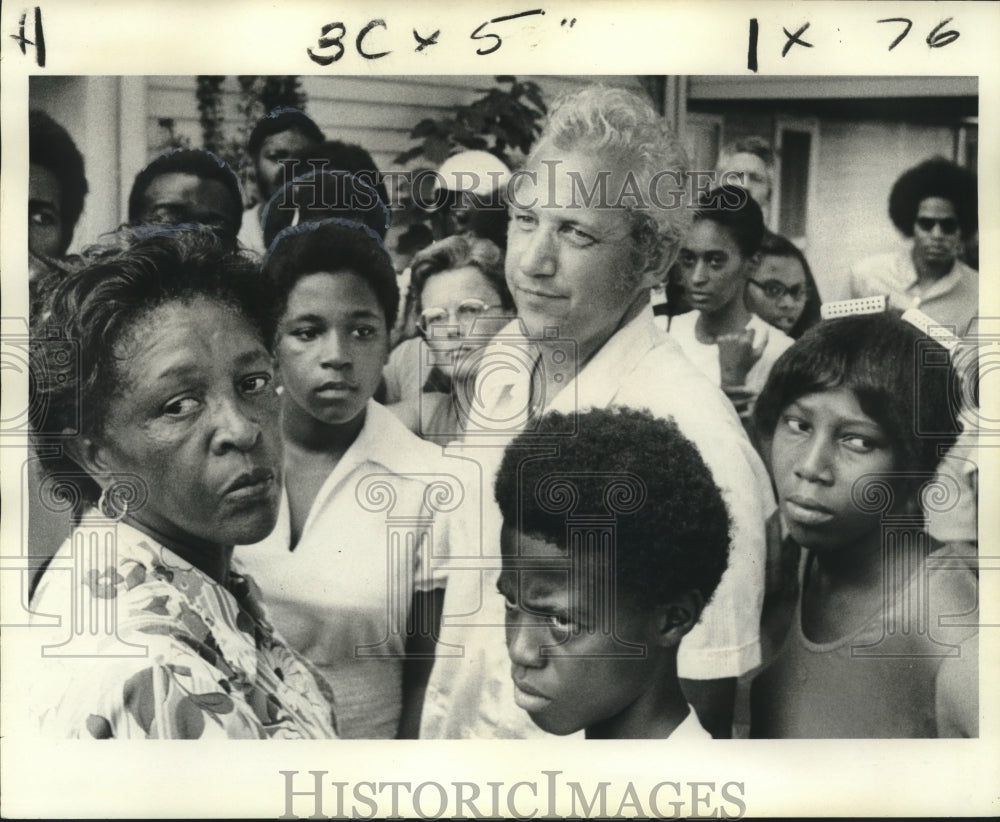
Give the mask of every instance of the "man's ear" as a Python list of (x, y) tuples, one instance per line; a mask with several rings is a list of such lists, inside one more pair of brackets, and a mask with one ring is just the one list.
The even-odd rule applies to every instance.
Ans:
[(761, 255), (759, 251), (744, 260), (744, 273), (747, 278), (753, 277), (757, 271), (759, 267), (761, 259)]
[(678, 595), (657, 607), (657, 631), (658, 643), (663, 647), (669, 647), (679, 644), (684, 635), (688, 633), (698, 621), (704, 607), (704, 598), (701, 593), (695, 590), (691, 590)]
[(668, 270), (679, 248), (679, 243), (666, 242), (658, 230), (656, 223), (649, 214), (634, 214), (630, 215), (632, 220), (631, 231), (632, 259), (638, 263), (632, 273), (639, 288), (652, 288), (662, 284), (667, 280)]
[(643, 287), (651, 288), (665, 284), (669, 273), (669, 269), (674, 260), (679, 249), (679, 245), (660, 242), (646, 244), (638, 273)]

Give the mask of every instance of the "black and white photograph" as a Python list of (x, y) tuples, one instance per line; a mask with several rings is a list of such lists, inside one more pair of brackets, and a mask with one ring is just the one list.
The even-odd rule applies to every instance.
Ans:
[(4, 9), (2, 315), (2, 799), (5, 817), (650, 818), (996, 814), (999, 781), (997, 516), (996, 361), (1000, 344), (997, 219), (1000, 11), (988, 4), (772, 3), (515, 6), (291, 5), (98, 4), (88, 12), (67, 3)]

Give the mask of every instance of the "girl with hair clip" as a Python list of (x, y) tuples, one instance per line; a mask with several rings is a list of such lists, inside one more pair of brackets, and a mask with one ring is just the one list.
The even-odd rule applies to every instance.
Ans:
[(776, 362), (753, 414), (777, 490), (787, 557), (803, 548), (796, 595), (784, 599), (787, 634), (774, 660), (752, 683), (751, 736), (774, 738), (925, 737), (978, 735), (977, 583), (968, 567), (936, 552), (924, 526), (924, 508), (950, 504), (956, 492), (935, 479), (940, 454), (955, 441), (959, 428), (952, 399), (955, 378), (945, 347), (895, 311), (837, 317), (812, 328)]

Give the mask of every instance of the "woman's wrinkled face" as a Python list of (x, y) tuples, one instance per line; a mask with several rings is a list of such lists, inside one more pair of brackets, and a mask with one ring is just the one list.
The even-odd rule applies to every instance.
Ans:
[(144, 504), (129, 511), (134, 518), (165, 537), (189, 546), (198, 544), (229, 545), (258, 542), (272, 530), (276, 520), (281, 478), (281, 445), (272, 360), (258, 333), (236, 310), (206, 297), (164, 303), (139, 319), (113, 347), (118, 366), (116, 389), (109, 401), (102, 432), (96, 439), (95, 462), (100, 472), (133, 475), (143, 487)]

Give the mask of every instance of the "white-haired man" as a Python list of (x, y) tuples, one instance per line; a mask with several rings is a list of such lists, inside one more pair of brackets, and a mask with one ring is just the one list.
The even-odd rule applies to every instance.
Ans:
[(723, 581), (699, 623), (681, 642), (678, 668), (686, 696), (706, 728), (716, 736), (730, 735), (737, 677), (760, 663), (759, 618), (763, 595), (766, 520), (775, 508), (768, 478), (727, 398), (685, 358), (675, 343), (654, 325), (649, 288), (661, 281), (692, 218), (682, 195), (686, 160), (668, 129), (647, 103), (629, 91), (594, 86), (558, 101), (524, 169), (512, 176), (506, 275), (519, 315), (481, 354), (480, 379), (461, 452), (483, 464), (484, 517), (465, 557), (452, 555), (438, 653), (424, 706), (420, 736), (429, 738), (537, 736), (541, 733), (517, 705), (503, 635), (503, 598), (497, 593), (500, 517), (492, 502), (492, 480), (506, 444), (547, 410), (572, 413), (590, 407), (624, 406), (649, 409), (656, 416), (675, 419), (682, 433), (697, 446), (723, 492), (732, 523), (733, 548)]
[(740, 185), (747, 190), (760, 207), (764, 216), (765, 224), (769, 222), (772, 195), (774, 186), (775, 163), (776, 159), (774, 151), (768, 142), (757, 136), (747, 136), (731, 143), (724, 147), (719, 156), (716, 171), (718, 176), (717, 185), (730, 184)]

